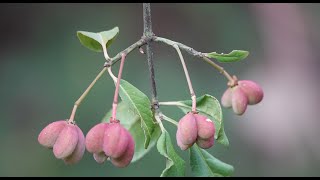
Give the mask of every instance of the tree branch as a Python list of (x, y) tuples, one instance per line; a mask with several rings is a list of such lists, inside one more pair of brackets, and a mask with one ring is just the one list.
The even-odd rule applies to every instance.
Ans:
[(154, 70), (153, 53), (151, 43), (152, 38), (154, 35), (152, 31), (151, 11), (150, 7), (150, 3), (143, 3), (143, 13), (144, 27), (144, 31), (143, 35), (147, 40), (146, 47), (146, 51), (148, 64), (150, 76), (151, 85), (152, 99), (152, 107), (155, 111), (156, 110), (159, 108), (157, 96), (157, 92), (155, 78)]

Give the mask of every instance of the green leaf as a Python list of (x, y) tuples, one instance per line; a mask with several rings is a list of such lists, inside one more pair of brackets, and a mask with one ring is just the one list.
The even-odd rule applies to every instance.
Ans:
[[(153, 148), (161, 134), (160, 126), (156, 125), (153, 133), (152, 134), (149, 145), (147, 149), (144, 148), (144, 133), (142, 128), (141, 127), (141, 120), (137, 114), (135, 113), (133, 109), (128, 106), (129, 105), (123, 102), (120, 102), (117, 107), (117, 119), (119, 119), (122, 125), (129, 131), (133, 138), (135, 142), (135, 152), (132, 161), (131, 160), (132, 163), (140, 159), (145, 155)], [(112, 115), (112, 108), (105, 116), (102, 121), (103, 122), (109, 122), (109, 120)]]
[(119, 33), (119, 29), (118, 27), (114, 27), (113, 29), (106, 31), (98, 32), (96, 33), (84, 31), (77, 31), (77, 35), (80, 41), (83, 45), (91, 50), (98, 52), (104, 51), (103, 50), (102, 46), (106, 46), (107, 49), (114, 40), (118, 34)]
[[(144, 145), (145, 149), (147, 149), (151, 138), (155, 128), (154, 118), (153, 114), (151, 110), (151, 105), (149, 99), (145, 94), (125, 80), (121, 79), (120, 84), (119, 90), (119, 94), (123, 102), (127, 104), (139, 118), (141, 123), (141, 126), (144, 132), (145, 140)], [(117, 79), (113, 79), (115, 83)]]
[(218, 134), (218, 136), (217, 141), (221, 144), (225, 146), (229, 146), (229, 141), (226, 135), (224, 128), (224, 123), (222, 123), (220, 130)]
[(165, 156), (166, 160), (166, 167), (163, 171), (161, 175), (161, 177), (167, 177), (172, 176), (170, 177), (180, 176), (180, 177), (185, 175), (185, 161), (180, 157), (178, 155), (175, 151), (173, 145), (172, 145), (170, 136), (168, 132), (166, 131), (164, 131), (158, 140), (157, 144), (157, 148), (161, 155)]
[(209, 177), (220, 177), (231, 176), (231, 175), (234, 171), (234, 167), (217, 159), (211, 155), (211, 154), (204, 150), (199, 148), (195, 143), (190, 149), (190, 158), (191, 172), (192, 172), (194, 176)]
[[(219, 101), (214, 97), (210, 95), (206, 94), (202, 96), (197, 98), (197, 110), (199, 113), (204, 115), (213, 120), (216, 130), (215, 135), (215, 139), (221, 139), (217, 142), (221, 142), (225, 141), (226, 136), (222, 136), (226, 134), (224, 134), (224, 129), (222, 133), (220, 131), (223, 126), (222, 114), (222, 110)], [(181, 101), (177, 102), (181, 105), (177, 106), (185, 113), (191, 111), (192, 106), (192, 102), (191, 100), (187, 100), (185, 101)], [(223, 145), (228, 145), (228, 143), (224, 142)]]
[(238, 50), (234, 50), (228, 54), (225, 54), (221, 53), (221, 54), (215, 52), (207, 53), (206, 56), (210, 58), (214, 58), (218, 60), (220, 62), (234, 62), (239, 61), (246, 58), (249, 54), (249, 52), (248, 51)]

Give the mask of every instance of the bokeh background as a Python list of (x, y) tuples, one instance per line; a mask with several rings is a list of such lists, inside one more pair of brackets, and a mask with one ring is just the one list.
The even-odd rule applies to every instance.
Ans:
[[(226, 70), (242, 79), (250, 79), (259, 83), (265, 92), (264, 100), (254, 107), (250, 106), (244, 116), (235, 116), (230, 109), (223, 109), (226, 132), (231, 145), (227, 148), (218, 144), (209, 150), (213, 155), (235, 167), (234, 176), (319, 176), (320, 151), (319, 86), (318, 73), (320, 53), (320, 4), (227, 4), (151, 4), (153, 28), (155, 34), (189, 45), (202, 52), (210, 52), (214, 51), (227, 53), (234, 49), (250, 50), (250, 56), (245, 60), (230, 64), (223, 64)], [(49, 122), (69, 118), (74, 103), (100, 70), (104, 62), (103, 53), (95, 53), (82, 46), (76, 36), (76, 30), (97, 32), (107, 30), (117, 25), (120, 29), (120, 34), (109, 50), (111, 57), (140, 38), (143, 30), (142, 17), (142, 4), (0, 4), (0, 159), (0, 176), (159, 176), (165, 166), (165, 161), (155, 148), (141, 160), (124, 169), (116, 168), (109, 163), (99, 165), (93, 160), (92, 155), (86, 152), (81, 162), (73, 166), (67, 166), (60, 160), (55, 159), (52, 152), (40, 146), (37, 141), (38, 134)], [(182, 100), (189, 99), (188, 89), (180, 62), (175, 51), (166, 45), (154, 44), (154, 50), (156, 78), (160, 101)], [(94, 87), (78, 110), (75, 120), (85, 133), (103, 118), (104, 114), (111, 108), (114, 86), (110, 78), (106, 75)], [(195, 91), (199, 96), (206, 93), (213, 95), (219, 99), (226, 88), (226, 79), (204, 62), (184, 53)], [(146, 58), (136, 50), (127, 57), (123, 77), (148, 95), (150, 91)], [(176, 108), (161, 107), (163, 112), (174, 119), (179, 119), (183, 114)], [(175, 128), (170, 124), (164, 123), (174, 139)], [(177, 150), (188, 162), (188, 153)], [(116, 63), (114, 71), (119, 69)]]

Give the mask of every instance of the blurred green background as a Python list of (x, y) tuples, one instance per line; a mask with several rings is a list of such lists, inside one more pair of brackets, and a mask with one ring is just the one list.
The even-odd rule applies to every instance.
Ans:
[[(214, 156), (234, 166), (235, 170), (234, 176), (319, 176), (320, 151), (319, 144), (319, 125), (317, 102), (319, 98), (316, 92), (319, 88), (317, 76), (320, 36), (320, 8), (319, 4), (227, 4), (151, 4), (153, 27), (153, 31), (157, 35), (181, 42), (203, 52), (210, 52), (214, 51), (227, 53), (234, 49), (248, 50), (250, 54), (248, 58), (240, 62), (222, 65), (232, 74), (236, 74), (240, 79), (250, 79), (259, 83), (265, 91), (265, 97), (262, 103), (254, 107), (249, 107), (244, 116), (237, 116), (227, 109), (223, 109), (226, 132), (231, 145), (227, 148), (218, 144), (209, 150)], [(139, 39), (142, 35), (143, 28), (142, 15), (142, 4), (7, 4), (0, 4), (0, 143), (0, 176), (159, 176), (165, 166), (165, 160), (155, 148), (142, 159), (124, 169), (115, 168), (109, 162), (102, 165), (96, 163), (91, 155), (87, 151), (79, 164), (67, 167), (63, 161), (55, 159), (52, 152), (40, 146), (37, 141), (38, 134), (46, 125), (53, 121), (69, 118), (74, 103), (101, 69), (104, 62), (103, 54), (93, 52), (82, 46), (76, 36), (78, 30), (97, 32), (111, 29), (115, 26), (119, 26), (120, 34), (109, 50), (109, 55), (113, 56)], [(182, 67), (174, 49), (162, 44), (154, 44), (155, 71), (160, 101), (183, 100), (190, 98)], [(102, 119), (105, 114), (111, 107), (114, 90), (114, 85), (107, 73), (94, 87), (78, 110), (76, 117), (77, 123), (85, 133)], [(206, 63), (183, 52), (197, 96), (208, 93), (219, 99), (226, 88), (226, 79)], [(146, 57), (135, 50), (127, 57), (123, 77), (149, 96), (150, 90)], [(183, 115), (178, 108), (160, 107), (164, 113), (177, 120)], [(175, 129), (171, 124), (165, 123), (174, 143)], [(188, 153), (176, 149), (184, 158), (188, 163)], [(113, 69), (116, 73), (119, 66), (118, 62)], [(188, 167), (188, 176), (192, 175)]]

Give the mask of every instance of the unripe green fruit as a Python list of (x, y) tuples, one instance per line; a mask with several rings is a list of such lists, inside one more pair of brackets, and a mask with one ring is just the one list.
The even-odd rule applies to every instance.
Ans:
[(65, 158), (72, 154), (75, 149), (78, 142), (78, 134), (76, 126), (72, 124), (67, 124), (60, 133), (53, 147), (53, 152), (56, 158), (61, 159)]
[(238, 83), (242, 90), (246, 95), (248, 99), (248, 104), (253, 105), (259, 103), (263, 98), (264, 94), (262, 89), (259, 85), (252, 81), (248, 80), (241, 80), (243, 81), (238, 81)]
[(61, 121), (56, 121), (51, 123), (44, 128), (40, 133), (38, 137), (38, 142), (42, 145), (48, 148), (53, 148), (54, 145), (60, 133), (64, 128), (67, 124), (68, 123), (64, 120), (59, 120)]
[(242, 115), (246, 110), (248, 102), (248, 98), (247, 97), (240, 87), (236, 86), (233, 89), (232, 102), (232, 106), (234, 113), (238, 115)]

